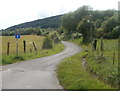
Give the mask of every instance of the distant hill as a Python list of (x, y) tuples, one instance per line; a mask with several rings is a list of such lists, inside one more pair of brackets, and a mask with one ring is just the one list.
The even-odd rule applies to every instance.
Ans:
[(8, 30), (13, 31), (20, 28), (24, 28), (35, 27), (48, 28), (58, 28), (60, 26), (61, 22), (61, 17), (64, 15), (56, 15), (58, 16), (47, 17), (49, 18), (40, 19), (29, 22), (27, 22), (13, 26), (10, 27), (4, 30)]

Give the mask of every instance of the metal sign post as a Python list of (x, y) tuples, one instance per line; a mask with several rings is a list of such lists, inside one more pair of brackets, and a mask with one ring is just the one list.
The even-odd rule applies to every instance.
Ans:
[(15, 34), (16, 42), (16, 56), (18, 56), (18, 39), (20, 38), (20, 34)]
[(16, 56), (18, 56), (18, 39), (16, 37)]

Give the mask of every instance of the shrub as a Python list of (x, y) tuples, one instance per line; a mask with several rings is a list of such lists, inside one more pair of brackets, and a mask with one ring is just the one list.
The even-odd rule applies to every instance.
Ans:
[(61, 41), (59, 37), (58, 38), (57, 34), (53, 34), (52, 36), (51, 34), (51, 38), (52, 38), (54, 43), (59, 44), (57, 43), (61, 43)]
[(12, 59), (15, 60), (24, 60), (23, 56), (16, 56)]
[(53, 41), (52, 40), (48, 35), (43, 41), (42, 49), (48, 49), (53, 48)]
[(82, 37), (82, 34), (78, 33), (74, 33), (73, 35), (72, 33), (72, 39), (77, 39)]
[(37, 34), (38, 35), (42, 35), (42, 31), (38, 31)]
[(119, 38), (120, 34), (120, 26), (116, 26), (116, 27), (112, 29), (114, 30), (110, 33), (110, 37), (116, 39), (114, 38)]

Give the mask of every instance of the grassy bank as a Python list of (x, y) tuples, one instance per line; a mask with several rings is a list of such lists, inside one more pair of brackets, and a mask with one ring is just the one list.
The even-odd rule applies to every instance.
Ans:
[[(92, 48), (90, 49), (89, 50), (88, 54), (89, 54), (87, 58), (88, 62), (88, 66), (95, 72), (96, 72), (96, 73), (99, 77), (100, 78), (105, 82), (111, 85), (112, 86), (117, 87), (118, 85), (118, 41), (116, 40), (104, 40), (104, 45), (103, 58), (100, 58), (101, 53), (100, 48), (100, 39), (98, 42), (98, 46), (96, 51), (95, 51), (93, 55), (91, 52), (90, 52)], [(115, 53), (115, 55), (113, 58), (113, 53)], [(113, 60), (114, 58), (114, 62), (113, 64)]]
[[(88, 57), (86, 58), (89, 69), (90, 70), (94, 72), (92, 73), (95, 73), (98, 77), (99, 78), (106, 83), (117, 88), (118, 86), (118, 41), (117, 39), (113, 39), (109, 40), (105, 39), (103, 41), (103, 58), (100, 58), (100, 57), (102, 53), (100, 49), (101, 45), (101, 40), (99, 39), (97, 44), (97, 48), (96, 51), (93, 51), (92, 46), (90, 45), (84, 46), (86, 45), (81, 45), (83, 49), (83, 51), (87, 50), (88, 52)], [(81, 44), (79, 39), (77, 40), (73, 40), (73, 42), (77, 44)], [(114, 64), (113, 61), (113, 53), (115, 53), (114, 60)]]
[[(98, 44), (97, 51), (93, 52), (92, 49), (91, 45), (87, 45), (87, 46), (81, 44), (81, 40), (83, 39), (75, 39), (77, 40), (72, 40), (70, 41), (82, 46), (80, 47), (84, 48), (83, 49), (82, 53), (76, 55), (71, 57), (64, 60), (63, 61), (59, 66), (57, 71), (59, 80), (61, 85), (66, 89), (108, 89), (117, 88), (117, 83), (118, 79), (117, 74), (118, 61), (117, 56), (117, 40), (104, 40), (104, 54), (105, 60), (99, 63), (96, 59), (101, 53), (99, 47), (100, 49), (100, 41), (99, 39)], [(88, 55), (86, 59), (87, 60), (87, 64), (89, 68), (88, 70), (85, 70), (83, 66), (82, 65), (82, 58), (85, 53), (85, 49), (86, 50), (88, 51)], [(113, 66), (112, 58), (113, 51), (116, 53), (115, 58), (115, 62)], [(94, 72), (97, 76), (93, 77), (94, 73), (93, 75), (90, 71)]]
[(109, 86), (93, 77), (83, 68), (82, 63), (82, 56), (81, 58), (82, 53), (78, 54), (69, 58), (67, 58), (61, 62), (61, 63), (58, 67), (58, 68), (57, 72), (60, 83), (65, 89), (111, 89), (113, 88)]
[(19, 54), (17, 58), (15, 54), (7, 56), (8, 55), (3, 55), (2, 58), (2, 63), (3, 65), (8, 64), (10, 64), (22, 61), (32, 59), (43, 57), (48, 56), (59, 53), (59, 52), (63, 51), (64, 47), (64, 45), (62, 44), (57, 44), (59, 45), (55, 45), (54, 48), (46, 50), (42, 50), (37, 52), (27, 53), (23, 54)]

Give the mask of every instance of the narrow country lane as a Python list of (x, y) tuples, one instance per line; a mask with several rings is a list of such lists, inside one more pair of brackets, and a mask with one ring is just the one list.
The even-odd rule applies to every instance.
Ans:
[(73, 55), (82, 51), (82, 49), (78, 46), (75, 44), (68, 42), (63, 41), (62, 43), (63, 43), (65, 47), (64, 51), (55, 55), (50, 56), (41, 58), (34, 59), (26, 61), (25, 61), (18, 63), (7, 65), (2, 67), (2, 71), (1, 69), (0, 74), (2, 74), (2, 89), (62, 89), (62, 88), (59, 84), (58, 79), (57, 79), (55, 71), (57, 66), (60, 62), (61, 61), (65, 58)]

